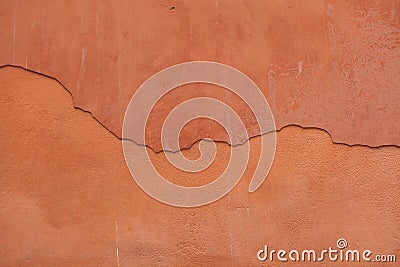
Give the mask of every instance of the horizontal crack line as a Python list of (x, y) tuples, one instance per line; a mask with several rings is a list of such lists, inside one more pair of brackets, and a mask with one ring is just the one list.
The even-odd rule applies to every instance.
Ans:
[(334, 141), (331, 133), (327, 130), (323, 128), (315, 126), (304, 126), (294, 123), (285, 125), (276, 130), (260, 134), (257, 134), (249, 137), (242, 142), (237, 144), (231, 144), (230, 142), (221, 140), (215, 140), (208, 138), (207, 139), (203, 138), (198, 139), (192, 142), (189, 146), (183, 147), (177, 150), (171, 150), (165, 149), (157, 150), (150, 146), (146, 144), (140, 143), (134, 140), (128, 138), (124, 138), (120, 137), (105, 125), (98, 119), (95, 116), (92, 112), (81, 107), (75, 105), (74, 98), (70, 90), (65, 86), (56, 78), (46, 74), (40, 72), (25, 68), (21, 66), (9, 64), (1, 65), (0, 68), (10, 67), (19, 68), (29, 72), (49, 78), (56, 81), (58, 83), (67, 91), (71, 98), (73, 106), (76, 109), (90, 114), (93, 119), (95, 120), (104, 128), (115, 137), (122, 141), (123, 140), (128, 140), (134, 143), (139, 146), (145, 146), (150, 149), (155, 153), (160, 153), (165, 152), (176, 153), (180, 151), (189, 150), (199, 141), (212, 141), (218, 143), (226, 144), (233, 147), (239, 146), (244, 144), (248, 142), (252, 139), (274, 132), (279, 132), (284, 129), (288, 127), (294, 126), (299, 127), (303, 129), (314, 129), (321, 130), (328, 134), (333, 144), (341, 145), (345, 145), (350, 147), (357, 146), (361, 146), (376, 149), (387, 147), (395, 147), (400, 148), (400, 145), (394, 144), (385, 144), (374, 146), (366, 144), (357, 143), (353, 144), (346, 143), (344, 142)]

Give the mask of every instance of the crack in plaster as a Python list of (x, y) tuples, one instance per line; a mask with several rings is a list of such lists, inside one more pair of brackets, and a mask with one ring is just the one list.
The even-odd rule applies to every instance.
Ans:
[[(183, 147), (177, 150), (171, 150), (165, 149), (157, 150), (150, 146), (146, 144), (140, 143), (134, 140), (120, 137), (106, 126), (98, 119), (94, 116), (92, 112), (81, 107), (75, 105), (74, 98), (72, 94), (58, 79), (48, 75), (19, 66), (10, 64), (0, 66), (0, 69), (7, 67), (19, 68), (33, 73), (47, 77), (56, 81), (68, 92), (71, 97), (73, 106), (76, 109), (90, 114), (92, 118), (96, 120), (99, 124), (114, 136), (120, 140), (128, 140), (134, 143), (139, 146), (145, 146), (150, 149), (156, 154), (164, 152), (176, 153), (180, 151), (190, 150), (195, 144), (201, 141), (205, 141), (210, 142), (209, 138), (207, 139), (201, 138), (194, 141), (188, 146)], [(301, 128), (305, 130), (308, 129), (314, 129), (321, 130), (328, 134), (333, 144), (341, 145), (345, 145), (350, 147), (357, 146), (362, 146), (375, 149), (386, 147), (395, 147), (400, 148), (400, 145), (394, 144), (385, 144), (374, 146), (366, 144), (356, 143), (351, 144), (344, 142), (335, 141), (332, 134), (327, 130), (323, 128), (315, 126), (305, 126), (298, 124), (293, 123), (282, 126), (274, 132), (279, 132), (284, 129), (291, 126), (296, 126)], [(233, 147), (239, 146), (244, 144), (250, 140), (270, 133), (273, 131), (268, 132), (251, 136), (242, 142), (237, 144), (232, 144), (226, 141), (216, 140), (212, 140), (213, 142), (218, 143), (223, 143)]]

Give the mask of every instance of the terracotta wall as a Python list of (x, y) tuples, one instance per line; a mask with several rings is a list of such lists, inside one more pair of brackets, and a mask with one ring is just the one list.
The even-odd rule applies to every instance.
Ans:
[[(214, 203), (198, 208), (176, 208), (161, 203), (148, 196), (136, 185), (126, 167), (120, 141), (86, 113), (73, 107), (71, 96), (54, 80), (17, 68), (7, 67), (0, 69), (1, 100), (1, 187), (1, 236), (0, 263), (4, 266), (26, 265), (41, 266), (59, 265), (110, 266), (117, 264), (117, 253), (121, 266), (239, 266), (260, 265), (255, 254), (266, 244), (279, 248), (320, 249), (335, 245), (337, 239), (344, 236), (353, 249), (372, 249), (378, 253), (400, 253), (399, 239), (400, 155), (398, 147), (373, 148), (333, 144), (328, 134), (321, 130), (290, 126), (279, 131), (277, 152), (272, 170), (262, 187), (252, 195), (246, 191), (257, 160), (251, 160), (248, 170), (239, 184), (229, 195)], [(222, 156), (215, 170), (201, 174), (203, 178), (212, 178), (223, 166), (228, 144), (217, 143)], [(150, 152), (164, 173), (173, 172), (164, 165), (162, 155)], [(197, 150), (195, 146), (186, 153), (195, 158)], [(256, 144), (257, 137), (249, 142)]]
[[(349, 248), (394, 255), (400, 260), (400, 122), (399, 64), (400, 60), (399, 1), (129, 1), (113, 4), (100, 1), (86, 2), (4, 2), (0, 3), (0, 65), (15, 65), (0, 67), (0, 266), (282, 266), (281, 262), (259, 262), (256, 252), (266, 245), (274, 249), (324, 249), (335, 247), (338, 238), (346, 238)], [(271, 105), (277, 122), (277, 148), (273, 166), (264, 183), (256, 192), (249, 194), (247, 190), (258, 160), (253, 154), (245, 174), (233, 191), (218, 201), (198, 208), (179, 208), (163, 204), (144, 193), (132, 178), (125, 164), (120, 137), (123, 113), (130, 98), (144, 80), (165, 67), (190, 60), (211, 60), (234, 66), (249, 75), (259, 86)], [(150, 156), (160, 172), (174, 183), (189, 186), (200, 185), (212, 181), (228, 163), (230, 144), (217, 141), (217, 159), (211, 168), (192, 176), (168, 166), (158, 138), (161, 118), (176, 104), (191, 97), (204, 95), (222, 99), (245, 115), (247, 108), (227, 92), (215, 86), (192, 85), (176, 89), (176, 96), (167, 96), (156, 111), (148, 144)], [(198, 138), (227, 141), (224, 132), (219, 126), (208, 121), (196, 121), (182, 132), (181, 144), (184, 154), (190, 158), (199, 157)], [(250, 146), (256, 151), (260, 141), (259, 133), (253, 131)], [(365, 262), (353, 263), (337, 262), (338, 266), (366, 266)], [(290, 266), (313, 266), (317, 263), (291, 262)], [(397, 263), (368, 263), (368, 266), (396, 266)], [(249, 117), (245, 125), (250, 129), (254, 123)], [(332, 262), (324, 261), (320, 266), (332, 266)]]
[[(400, 81), (398, 64), (400, 57), (399, 0), (359, 1), (333, 0), (329, 1), (315, 0), (255, 1), (241, 0), (171, 1), (160, 0), (138, 1), (6, 1), (0, 3), (1, 26), (0, 31), (0, 65), (8, 64), (17, 65), (58, 79), (73, 95), (75, 105), (91, 112), (100, 122), (117, 135), (121, 136), (122, 123), (127, 104), (135, 91), (145, 80), (160, 70), (178, 63), (197, 60), (213, 61), (229, 65), (245, 73), (260, 87), (272, 108), (278, 128), (293, 124), (323, 128), (328, 131), (336, 142), (376, 146), (388, 144), (400, 144), (400, 125), (392, 119), (400, 116), (398, 105)], [(187, 147), (204, 136), (203, 128), (208, 127), (214, 140), (227, 140), (219, 128), (203, 121), (191, 126), (193, 132), (182, 135), (182, 146)], [(172, 103), (162, 102), (160, 110), (167, 111), (181, 101), (199, 94), (200, 88), (195, 86), (192, 90), (176, 93)], [(157, 143), (159, 120), (154, 119), (148, 144), (157, 150), (161, 149)], [(222, 95), (212, 88), (201, 86), (202, 94)], [(235, 99), (225, 95), (225, 100), (235, 106)], [(247, 114), (239, 104), (238, 110), (243, 115)], [(259, 133), (250, 131), (253, 136)]]

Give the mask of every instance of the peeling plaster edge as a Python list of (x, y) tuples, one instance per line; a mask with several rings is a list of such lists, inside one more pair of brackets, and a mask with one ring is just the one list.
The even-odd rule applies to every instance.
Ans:
[[(208, 139), (201, 138), (193, 142), (188, 146), (183, 147), (178, 150), (156, 150), (152, 147), (143, 143), (139, 143), (131, 139), (127, 139), (120, 137), (106, 126), (98, 119), (95, 116), (92, 112), (81, 107), (75, 105), (74, 98), (71, 92), (56, 78), (40, 72), (25, 68), (21, 66), (10, 64), (0, 65), (0, 69), (7, 67), (19, 68), (29, 72), (49, 78), (54, 80), (58, 83), (67, 91), (71, 98), (73, 106), (76, 109), (90, 114), (92, 118), (100, 124), (104, 128), (115, 137), (120, 140), (128, 140), (134, 143), (139, 146), (145, 146), (150, 149), (156, 154), (164, 152), (176, 153), (180, 151), (189, 150), (197, 143), (203, 140), (206, 141), (211, 141)], [(373, 145), (357, 143), (352, 143), (350, 144), (345, 142), (335, 141), (332, 134), (327, 130), (323, 128), (316, 126), (303, 126), (299, 124), (292, 123), (285, 125), (274, 131), (275, 132), (279, 132), (284, 129), (291, 126), (299, 127), (305, 130), (310, 129), (322, 130), (324, 132), (329, 135), (332, 143), (338, 145), (344, 145), (350, 147), (357, 146), (361, 146), (376, 149), (388, 147), (395, 147), (400, 148), (400, 144), (389, 144)], [(272, 131), (252, 136), (240, 143), (236, 144), (232, 144), (227, 141), (216, 140), (212, 140), (213, 142), (218, 143), (226, 144), (234, 147), (242, 145), (253, 139), (273, 132), (273, 131)]]
[(121, 140), (121, 138), (107, 127), (99, 120), (98, 120), (92, 112), (81, 107), (75, 105), (74, 98), (72, 94), (58, 79), (48, 75), (20, 66), (10, 64), (0, 65), (0, 69), (7, 67), (19, 68), (29, 72), (49, 78), (56, 81), (58, 83), (67, 91), (71, 98), (73, 106), (76, 109), (90, 114), (92, 118), (96, 120), (100, 125), (117, 138)]

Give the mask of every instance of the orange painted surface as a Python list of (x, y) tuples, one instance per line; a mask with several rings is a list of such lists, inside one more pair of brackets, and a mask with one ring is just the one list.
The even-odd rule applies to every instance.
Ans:
[[(399, 101), (400, 97), (400, 54), (399, 1), (349, 1), (345, 0), (313, 1), (290, 0), (280, 1), (215, 0), (197, 1), (143, 1), (79, 1), (1, 1), (0, 9), (0, 65), (13, 64), (57, 78), (73, 95), (75, 105), (91, 112), (100, 122), (117, 135), (121, 137), (121, 125), (127, 104), (134, 92), (147, 78), (166, 67), (187, 61), (202, 60), (221, 62), (241, 70), (257, 83), (270, 103), (278, 128), (293, 124), (318, 127), (327, 130), (336, 142), (374, 146), (395, 144), (400, 145)], [(187, 147), (205, 135), (217, 140), (227, 140), (221, 128), (203, 121), (195, 123), (181, 138), (182, 147)], [(248, 112), (223, 92), (215, 92), (213, 87), (193, 86), (193, 90), (186, 90), (172, 97), (172, 102), (160, 103), (160, 110), (166, 111), (182, 100), (199, 94), (199, 88), (238, 106), (242, 117), (249, 117)], [(149, 131), (150, 138), (148, 144), (156, 150), (160, 150), (158, 130)], [(157, 130), (159, 121), (157, 116), (149, 127)], [(254, 126), (254, 122), (248, 120), (248, 127)], [(250, 130), (252, 135), (257, 135), (258, 131)]]
[[(277, 152), (271, 172), (259, 190), (252, 194), (247, 193), (247, 189), (255, 163), (253, 156), (246, 173), (236, 188), (221, 200), (206, 206), (191, 209), (175, 208), (162, 204), (145, 194), (132, 179), (126, 167), (121, 147), (121, 141), (104, 128), (87, 113), (74, 109), (71, 96), (54, 80), (18, 68), (6, 67), (0, 69), (0, 147), (0, 266), (7, 266), (147, 266), (266, 266), (257, 261), (256, 252), (266, 244), (276, 249), (324, 249), (330, 246), (334, 247), (338, 238), (346, 238), (351, 249), (370, 249), (376, 253), (400, 255), (400, 203), (400, 149), (393, 146), (374, 148), (333, 144), (328, 134), (321, 130), (289, 126), (278, 132)], [(202, 183), (196, 178), (209, 179), (224, 167), (224, 155), (230, 146), (218, 142), (219, 156), (217, 165), (194, 178), (195, 183)], [(170, 176), (174, 171), (165, 165), (162, 153), (155, 154), (150, 151), (152, 158), (160, 167), (160, 171)], [(196, 145), (184, 153), (194, 159), (198, 153)], [(259, 138), (250, 139), (252, 148), (256, 147)], [(315, 266), (315, 264), (300, 263), (294, 266)], [(187, 176), (177, 183), (187, 183)], [(267, 266), (281, 266), (277, 261)], [(332, 266), (329, 261), (318, 266)], [(337, 266), (350, 266), (347, 262)], [(365, 266), (364, 262), (354, 266)]]

